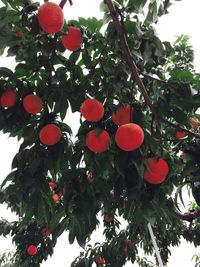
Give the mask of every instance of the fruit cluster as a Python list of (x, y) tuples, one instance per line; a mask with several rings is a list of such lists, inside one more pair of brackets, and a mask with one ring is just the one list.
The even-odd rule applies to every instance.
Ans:
[[(51, 2), (46, 2), (39, 8), (38, 13), (38, 20), (39, 24), (43, 31), (50, 34), (59, 32), (63, 29), (64, 25), (64, 15), (63, 11), (61, 7), (55, 3)], [(64, 47), (70, 51), (76, 51), (80, 49), (82, 44), (83, 40), (82, 34), (80, 29), (74, 26), (69, 26), (67, 30), (66, 34), (62, 35), (61, 40)]]
[[(119, 127), (116, 132), (115, 137), (115, 141), (119, 148), (125, 151), (130, 151), (134, 150), (138, 148), (142, 145), (144, 138), (144, 133), (141, 127), (135, 123), (131, 123), (131, 119), (132, 109), (130, 105), (126, 105), (124, 106), (119, 106), (116, 111), (112, 115), (112, 119), (113, 123), (117, 124)], [(103, 129), (99, 132), (94, 129), (89, 132), (86, 139), (86, 145), (92, 152), (99, 153), (106, 151), (110, 147), (111, 139), (109, 133)], [(85, 119), (90, 122), (96, 122), (100, 121), (103, 117), (105, 112), (104, 107), (102, 103), (95, 99), (86, 99), (82, 104), (80, 108), (80, 112)]]
[[(118, 147), (123, 150), (127, 152), (132, 151), (140, 147), (144, 140), (144, 133), (141, 127), (137, 124), (132, 122), (132, 116), (133, 108), (129, 105), (119, 105), (116, 111), (114, 111), (111, 118), (114, 123), (119, 126), (115, 134), (115, 141)], [(146, 159), (147, 169), (144, 174), (144, 180), (152, 184), (159, 184), (163, 182), (168, 174), (169, 170), (167, 162), (163, 159), (157, 159), (155, 157)], [(99, 132), (95, 129), (93, 129), (87, 134), (86, 141), (86, 145), (92, 152), (99, 153), (106, 151), (110, 147), (111, 139), (109, 133), (103, 129)], [(105, 112), (103, 104), (96, 99), (87, 98), (82, 104), (80, 108), (80, 112), (83, 117), (89, 122), (96, 122), (100, 121), (103, 117)]]

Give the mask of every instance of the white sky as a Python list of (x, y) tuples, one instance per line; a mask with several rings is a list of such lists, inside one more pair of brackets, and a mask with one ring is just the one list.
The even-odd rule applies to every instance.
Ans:
[[(200, 4), (200, 0), (183, 0), (181, 1), (177, 1), (170, 9), (170, 13), (162, 18), (161, 18), (157, 27), (157, 31), (161, 39), (164, 40), (173, 41), (175, 36), (182, 34), (188, 34), (191, 38), (191, 44), (193, 45), (195, 52), (195, 66), (197, 71), (200, 71), (200, 36), (198, 32), (198, 27), (200, 24), (200, 15), (199, 17)], [(54, 255), (41, 265), (41, 267), (53, 267), (59, 265), (59, 267), (69, 267), (73, 259), (79, 255), (79, 249), (77, 245), (78, 244), (68, 245), (68, 241), (67, 234), (64, 234), (59, 238)], [(75, 19), (82, 16), (85, 17), (102, 17), (99, 10), (100, 0), (73, 0), (73, 6), (70, 6), (68, 2), (64, 9), (66, 20)], [(11, 163), (14, 156), (18, 149), (18, 145), (15, 139), (11, 138), (7, 139), (7, 135), (0, 134), (0, 141), (1, 145), (0, 154), (1, 169), (0, 176), (0, 181), (3, 180), (10, 171)], [(183, 266), (188, 267), (194, 266), (194, 262), (191, 262), (191, 258), (194, 253), (197, 252), (193, 247), (185, 242), (178, 248), (173, 248), (172, 255), (169, 263), (167, 267)], [(12, 247), (11, 240), (10, 238), (0, 238), (0, 253), (3, 253), (8, 247), (8, 249)], [(10, 220), (14, 219), (13, 215), (4, 206), (0, 205), (0, 215)], [(12, 60), (7, 58), (7, 59), (0, 58), (0, 65), (10, 67)], [(102, 241), (102, 228), (94, 234), (93, 239), (94, 240)], [(129, 263), (125, 265), (127, 267), (134, 266)], [(77, 126), (73, 124), (72, 127), (76, 130)], [(57, 0), (53, 2), (61, 2)]]

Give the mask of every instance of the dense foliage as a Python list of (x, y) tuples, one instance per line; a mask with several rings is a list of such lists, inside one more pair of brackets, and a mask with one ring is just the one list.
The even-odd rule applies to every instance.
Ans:
[[(121, 267), (129, 260), (136, 261), (142, 266), (151, 266), (151, 264), (137, 256), (138, 248), (142, 247), (145, 253), (155, 253), (147, 225), (151, 222), (163, 262), (167, 262), (170, 254), (169, 247), (178, 245), (182, 236), (197, 247), (200, 243), (200, 212), (198, 208), (200, 204), (199, 168), (200, 158), (199, 127), (197, 110), (200, 106), (200, 74), (196, 73), (193, 64), (194, 55), (187, 36), (179, 36), (173, 46), (168, 42), (162, 42), (156, 34), (154, 27), (160, 17), (166, 14), (173, 1), (167, 0), (156, 1), (140, 0), (106, 0), (101, 3), (101, 8), (104, 15), (102, 21), (95, 18), (80, 18), (76, 21), (66, 21), (61, 31), (49, 34), (42, 29), (37, 17), (39, 4), (35, 2), (19, 0), (2, 0), (4, 5), (0, 10), (0, 53), (10, 57), (15, 57), (16, 63), (14, 71), (4, 67), (0, 67), (0, 130), (21, 141), (19, 152), (13, 157), (12, 170), (1, 185), (0, 202), (5, 204), (18, 215), (19, 220), (11, 223), (1, 218), (0, 225), (0, 234), (6, 236), (10, 233), (17, 249), (12, 260), (12, 266), (37, 266), (51, 254), (59, 236), (66, 230), (69, 234), (69, 244), (76, 239), (80, 246), (85, 246), (85, 252), (75, 259), (71, 266), (78, 267), (91, 266), (95, 263), (99, 266)], [(120, 127), (111, 118), (119, 106), (125, 105), (130, 112), (130, 122), (141, 129), (140, 137), (141, 144), (134, 149), (121, 149), (119, 140), (115, 136)], [(100, 110), (99, 119), (94, 118), (86, 120), (80, 114), (80, 125), (78, 133), (72, 133), (65, 116), (69, 112), (80, 112), (82, 104), (87, 98), (94, 98), (103, 104), (104, 110)], [(149, 171), (148, 158), (164, 159), (169, 168), (163, 175), (157, 167), (153, 172), (154, 177), (161, 178), (162, 182), (152, 183), (144, 179), (145, 172)], [(82, 44), (80, 49), (73, 45), (74, 51), (66, 52), (62, 39), (70, 25), (81, 29), (82, 38), (77, 30), (78, 38)], [(184, 185), (189, 186), (196, 201), (187, 213), (181, 213), (177, 199)], [(105, 243), (93, 246), (87, 244), (90, 236), (99, 224), (97, 214), (103, 216)], [(103, 151), (92, 151), (87, 135), (92, 129), (98, 138), (107, 131), (107, 142)], [(26, 95), (39, 95), (39, 112), (28, 112), (23, 101)], [(56, 126), (56, 142), (45, 143), (46, 133), (42, 136), (41, 131), (45, 125)], [(12, 97), (12, 103), (6, 106), (4, 93), (10, 88), (17, 94)], [(30, 256), (26, 249), (31, 245), (37, 246), (37, 254)], [(64, 10), (70, 8), (71, 1), (61, 1), (60, 5)], [(119, 216), (128, 223), (124, 230), (120, 225)], [(132, 139), (127, 138), (124, 142), (126, 148)]]

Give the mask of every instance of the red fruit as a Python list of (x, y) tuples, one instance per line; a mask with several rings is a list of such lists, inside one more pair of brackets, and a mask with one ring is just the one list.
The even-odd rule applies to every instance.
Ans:
[(37, 254), (37, 247), (35, 245), (30, 245), (27, 249), (27, 253), (31, 256), (35, 256), (33, 255)]
[(129, 253), (128, 252), (128, 247), (126, 245), (124, 248), (124, 253), (127, 257)]
[(53, 190), (55, 188), (56, 184), (57, 183), (51, 182), (49, 182), (49, 187)]
[(74, 51), (79, 50), (81, 46), (83, 41), (82, 34), (80, 29), (74, 26), (70, 26), (68, 29), (67, 34), (62, 36), (61, 40), (64, 47), (70, 51)]
[(103, 152), (107, 150), (110, 144), (110, 137), (107, 131), (104, 130), (100, 133), (98, 135), (94, 129), (87, 134), (86, 143), (86, 145), (92, 152), (99, 153)]
[(193, 129), (197, 129), (197, 128), (199, 124), (199, 123), (198, 119), (194, 118), (191, 118), (190, 121), (191, 121), (191, 125)]
[(187, 154), (186, 153), (182, 151), (181, 155), (180, 153), (180, 157), (181, 157), (183, 161), (186, 161)]
[(123, 200), (122, 205), (122, 209), (125, 209), (126, 207), (126, 202), (127, 201)]
[(130, 105), (125, 105), (127, 106), (119, 106), (116, 111), (112, 114), (112, 121), (116, 124), (120, 126), (124, 124), (130, 123), (131, 122), (132, 108)]
[(15, 105), (16, 102), (18, 98), (16, 91), (12, 89), (6, 89), (2, 94), (0, 100), (0, 102), (1, 106), (5, 108), (5, 107), (9, 108)]
[(88, 182), (92, 182), (94, 179), (93, 174), (90, 172), (89, 171), (86, 175)]
[(55, 193), (52, 195), (52, 197), (54, 202), (57, 203), (59, 200), (59, 195)]
[(58, 194), (61, 198), (63, 196), (63, 192), (59, 192)]
[(115, 199), (115, 195), (113, 190), (110, 192), (112, 200), (114, 201)]
[(54, 145), (59, 142), (62, 136), (62, 133), (60, 129), (57, 125), (53, 124), (47, 124), (47, 125), (43, 127), (40, 131), (39, 136), (40, 141), (45, 145)]
[(168, 165), (166, 161), (162, 159), (157, 159), (154, 157), (147, 159), (147, 164), (148, 168), (146, 172), (144, 174), (144, 179), (148, 182), (152, 184), (159, 184), (163, 182), (168, 174), (169, 170), (169, 169)]
[(80, 108), (80, 111), (82, 115), (86, 120), (92, 122), (96, 122), (103, 118), (104, 112), (104, 107), (102, 103), (95, 99), (86, 99), (82, 104)]
[(108, 223), (111, 223), (113, 220), (113, 216), (111, 215), (105, 215), (104, 217), (104, 221)]
[(177, 131), (176, 134), (176, 138), (181, 139), (185, 137), (186, 135), (187, 134), (183, 131)]
[(21, 33), (15, 33), (15, 37), (19, 38), (23, 38), (25, 36)]
[(26, 96), (25, 96), (23, 100), (23, 104), (24, 108), (27, 112), (31, 114), (35, 114), (40, 113), (43, 107), (43, 103), (41, 99), (38, 95), (31, 94)]
[(64, 15), (63, 11), (61, 7), (55, 3), (50, 2), (46, 2), (39, 8), (38, 12), (38, 16), (37, 16), (40, 26), (45, 32), (50, 33), (55, 33), (61, 31), (64, 25)]
[(51, 233), (49, 229), (45, 227), (44, 226), (41, 230), (44, 237), (49, 237)]
[(121, 125), (118, 129), (115, 136), (115, 140), (117, 144), (122, 150), (127, 151), (131, 151), (136, 149), (141, 146), (144, 140), (144, 133), (142, 129), (139, 125), (133, 123), (129, 123), (127, 124)]
[(128, 245), (129, 244), (132, 242), (128, 239), (125, 239), (124, 242), (124, 243), (127, 247)]
[(105, 259), (103, 257), (99, 257), (97, 261), (98, 264), (105, 264)]

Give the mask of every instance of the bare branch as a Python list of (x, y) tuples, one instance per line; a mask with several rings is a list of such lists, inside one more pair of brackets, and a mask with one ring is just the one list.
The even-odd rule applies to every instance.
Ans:
[(176, 215), (183, 220), (190, 222), (191, 222), (195, 219), (199, 218), (200, 216), (200, 209), (198, 209), (192, 212), (188, 212), (182, 213), (178, 211), (176, 211)]
[[(67, 0), (61, 0), (60, 4), (59, 5), (63, 10), (64, 5), (66, 4)], [(71, 6), (72, 4), (73, 6), (73, 4), (72, 0), (68, 0)]]
[(133, 57), (130, 51), (122, 25), (120, 21), (119, 20), (119, 15), (114, 5), (112, 0), (105, 0), (105, 2), (107, 5), (110, 11), (110, 13), (112, 17), (114, 26), (117, 33), (119, 37), (122, 50), (122, 52), (124, 56), (126, 62), (130, 68), (135, 81), (137, 84), (142, 94), (147, 105), (156, 118), (157, 116), (157, 115), (153, 105), (145, 87), (139, 75), (139, 73), (136, 65), (133, 59)]

